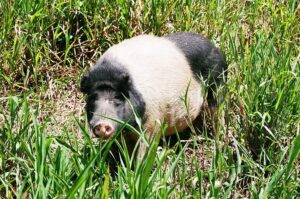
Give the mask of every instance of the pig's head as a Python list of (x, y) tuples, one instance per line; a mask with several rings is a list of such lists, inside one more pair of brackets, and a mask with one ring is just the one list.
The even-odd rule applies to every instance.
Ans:
[(141, 95), (135, 90), (129, 74), (122, 69), (114, 67), (114, 65), (110, 62), (102, 61), (95, 66), (92, 70), (84, 74), (81, 81), (81, 91), (87, 95), (86, 100), (86, 104), (87, 118), (90, 126), (95, 136), (107, 139), (117, 131), (121, 124), (113, 119), (129, 123), (134, 126), (135, 122), (132, 105), (134, 109), (140, 116), (144, 116), (145, 105)]

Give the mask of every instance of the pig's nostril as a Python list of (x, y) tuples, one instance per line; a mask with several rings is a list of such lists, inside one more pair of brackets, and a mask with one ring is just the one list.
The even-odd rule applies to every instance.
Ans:
[(111, 132), (112, 131), (112, 127), (108, 125), (106, 126), (105, 127), (106, 132)]
[(114, 130), (113, 126), (111, 124), (107, 123), (102, 123), (98, 124), (98, 125), (94, 127), (93, 131), (96, 136), (102, 137), (106, 139), (110, 137), (113, 134)]

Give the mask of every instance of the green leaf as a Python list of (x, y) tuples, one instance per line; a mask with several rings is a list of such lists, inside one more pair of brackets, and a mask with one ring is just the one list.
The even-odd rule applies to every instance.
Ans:
[(285, 178), (287, 181), (287, 179), (292, 168), (294, 162), (299, 155), (300, 151), (300, 134), (293, 140), (293, 144), (290, 150), (288, 161), (288, 162), (286, 170), (286, 174)]
[(108, 199), (109, 197), (109, 180), (110, 174), (109, 167), (107, 167), (107, 171), (105, 176), (104, 183), (102, 188), (102, 192), (101, 199)]

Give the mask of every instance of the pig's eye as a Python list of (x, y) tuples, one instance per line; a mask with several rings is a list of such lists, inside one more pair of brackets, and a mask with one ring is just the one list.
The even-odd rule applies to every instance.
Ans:
[(121, 101), (115, 101), (113, 102), (114, 106), (118, 107), (119, 106), (122, 104)]
[(114, 99), (122, 101), (124, 100), (124, 97), (121, 95), (116, 95), (115, 94)]
[(124, 97), (121, 95), (115, 95), (113, 101), (114, 105), (116, 106), (120, 106), (124, 101)]

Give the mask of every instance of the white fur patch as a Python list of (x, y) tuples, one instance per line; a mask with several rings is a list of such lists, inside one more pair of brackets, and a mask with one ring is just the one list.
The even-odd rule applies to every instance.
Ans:
[[(105, 58), (107, 60), (116, 60), (124, 65), (129, 72), (136, 89), (141, 93), (146, 103), (145, 112), (148, 118), (148, 122), (144, 126), (153, 130), (157, 128), (153, 125), (156, 119), (168, 122), (167, 134), (174, 133), (175, 127), (179, 132), (187, 128), (187, 120), (193, 120), (198, 116), (203, 100), (200, 83), (194, 77), (188, 62), (183, 54), (175, 44), (164, 38), (147, 35), (142, 35), (124, 41), (108, 49), (101, 58), (100, 61)], [(187, 95), (188, 109), (185, 107), (184, 98), (188, 88)]]

